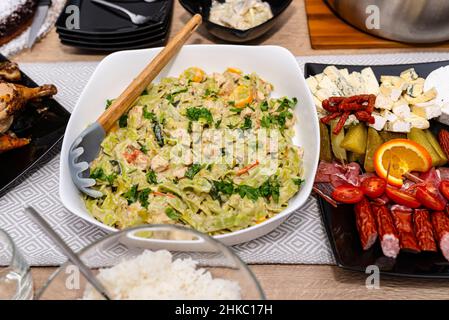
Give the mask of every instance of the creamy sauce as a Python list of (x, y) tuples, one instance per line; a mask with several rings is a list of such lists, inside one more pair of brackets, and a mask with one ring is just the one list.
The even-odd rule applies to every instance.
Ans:
[(223, 3), (213, 0), (209, 20), (217, 24), (241, 30), (246, 30), (261, 24), (272, 18), (273, 15), (269, 4), (260, 0), (227, 0)]

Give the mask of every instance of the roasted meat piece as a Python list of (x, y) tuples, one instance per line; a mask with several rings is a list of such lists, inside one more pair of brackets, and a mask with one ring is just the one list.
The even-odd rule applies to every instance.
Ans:
[(26, 138), (19, 138), (15, 136), (16, 135), (9, 133), (11, 134), (4, 134), (0, 135), (0, 153), (1, 153), (14, 149), (22, 147), (30, 143), (30, 139)]
[(41, 98), (55, 95), (58, 91), (54, 85), (45, 85), (34, 88), (30, 88), (20, 85), (0, 81), (0, 133), (5, 133), (10, 127), (17, 112), (24, 108), (27, 102)]
[(1, 79), (13, 82), (18, 81), (21, 79), (21, 73), (17, 64), (12, 62), (4, 62), (0, 63), (0, 79)]

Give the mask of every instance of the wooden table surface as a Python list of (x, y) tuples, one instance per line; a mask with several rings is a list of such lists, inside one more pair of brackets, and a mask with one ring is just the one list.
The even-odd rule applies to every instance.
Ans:
[[(342, 270), (334, 266), (300, 265), (253, 265), (252, 269), (261, 283), (269, 299), (449, 299), (449, 281), (439, 280), (424, 280), (381, 277), (379, 289), (367, 289), (365, 285), (366, 275)], [(397, 52), (418, 51), (412, 48), (388, 50), (365, 49), (337, 50), (312, 50), (309, 41), (306, 18), (303, 0), (294, 0), (290, 8), (284, 13), (283, 20), (277, 28), (261, 39), (251, 44), (258, 45), (264, 44), (279, 45), (285, 47), (297, 56), (319, 54), (363, 54), (389, 52)], [(54, 30), (30, 51), (20, 53), (14, 59), (19, 62), (70, 61), (90, 61), (100, 60), (104, 56), (84, 52), (61, 45)], [(190, 17), (176, 1), (171, 35), (175, 34)], [(44, 268), (36, 267), (32, 269), (36, 288), (40, 288), (48, 277), (56, 269), (50, 267)], [(223, 42), (207, 34), (203, 28), (190, 39), (189, 43), (196, 44), (221, 43)], [(419, 51), (446, 51), (447, 49), (420, 48)]]

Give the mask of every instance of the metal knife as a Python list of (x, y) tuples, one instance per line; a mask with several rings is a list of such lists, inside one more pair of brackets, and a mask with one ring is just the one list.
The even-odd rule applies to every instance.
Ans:
[(29, 33), (27, 46), (28, 48), (32, 48), (36, 40), (39, 31), (46, 18), (49, 8), (51, 5), (51, 0), (40, 0), (38, 3), (37, 11), (36, 12), (32, 23), (31, 28)]

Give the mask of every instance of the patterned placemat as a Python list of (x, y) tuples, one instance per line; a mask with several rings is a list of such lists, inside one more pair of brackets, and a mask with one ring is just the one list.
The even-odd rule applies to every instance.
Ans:
[[(62, 206), (58, 193), (59, 169), (59, 153), (53, 159), (38, 169), (33, 170), (22, 179), (21, 183), (0, 199), (0, 226), (10, 234), (31, 265), (58, 265), (65, 261), (64, 257), (44, 234), (24, 215), (23, 208), (26, 203), (36, 207), (70, 246), (73, 250), (78, 250), (104, 236), (106, 232), (73, 215)], [(316, 199), (311, 196), (306, 204), (294, 213), (278, 228), (264, 237), (232, 247), (246, 263), (263, 264), (333, 264), (334, 261), (321, 219)], [(55, 84), (60, 90), (56, 99), (71, 112), (88, 79), (98, 63), (75, 63), (55, 63), (21, 64), (22, 69), (37, 82), (41, 84), (50, 82)], [(449, 53), (413, 53), (406, 54), (343, 56), (320, 56), (298, 57), (298, 62), (303, 69), (305, 62), (343, 64), (393, 64), (449, 60)], [(0, 264), (5, 263), (0, 256)]]

